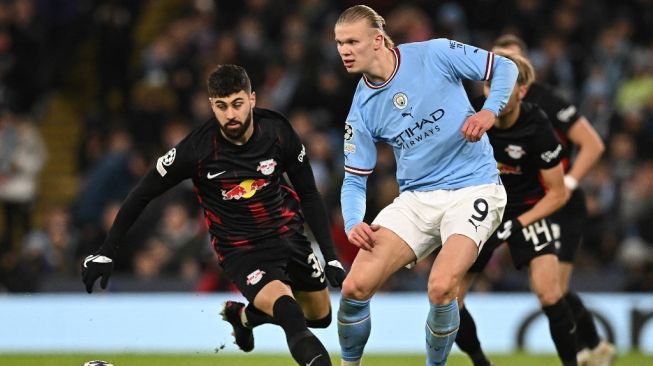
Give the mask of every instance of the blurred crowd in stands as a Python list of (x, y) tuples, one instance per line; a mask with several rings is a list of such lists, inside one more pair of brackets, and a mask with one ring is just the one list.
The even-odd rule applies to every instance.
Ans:
[[(338, 200), (343, 173), (343, 125), (358, 78), (345, 74), (332, 36), (336, 15), (356, 1), (302, 0), (147, 0), (1, 0), (0, 5), (0, 199), (1, 206), (0, 292), (81, 290), (79, 261), (102, 243), (123, 198), (157, 159), (194, 127), (212, 116), (206, 93), (205, 78), (218, 63), (242, 64), (252, 79), (258, 105), (285, 113), (307, 146), (319, 187), (331, 212), (332, 232), (344, 265), (350, 265), (356, 252), (344, 233)], [(590, 214), (576, 276), (579, 291), (653, 291), (653, 0), (562, 0), (398, 1), (365, 1), (386, 18), (388, 32), (398, 44), (444, 37), (489, 49), (497, 36), (511, 32), (525, 39), (539, 79), (548, 83), (576, 105), (600, 133), (607, 147), (604, 157), (583, 182)], [(130, 232), (116, 260), (117, 274), (112, 280), (113, 290), (128, 290), (132, 282), (150, 283), (155, 290), (228, 291), (232, 286), (223, 276), (208, 243), (208, 235), (191, 184), (187, 181), (153, 202)], [(39, 173), (48, 161), (48, 140), (38, 132), (44, 108), (52, 94), (63, 91), (77, 99), (81, 132), (74, 163), (80, 188), (71, 202), (35, 212), (35, 204), (47, 186), (39, 185)], [(367, 218), (371, 218), (397, 195), (393, 152), (380, 146), (377, 166), (369, 181)], [(514, 271), (505, 251), (498, 251), (481, 281), (477, 281), (476, 291), (526, 291), (526, 275)], [(427, 260), (414, 269), (400, 272), (387, 284), (385, 291), (424, 290), (431, 262)], [(80, 79), (91, 85), (89, 96), (75, 89)], [(479, 93), (479, 84), (469, 83), (470, 96)]]

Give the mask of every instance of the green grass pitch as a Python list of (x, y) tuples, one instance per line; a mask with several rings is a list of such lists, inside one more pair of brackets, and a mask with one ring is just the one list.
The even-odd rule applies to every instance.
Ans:
[[(290, 356), (282, 355), (250, 354), (246, 355), (217, 353), (209, 355), (149, 354), (44, 354), (35, 355), (21, 354), (0, 354), (0, 365), (7, 366), (81, 366), (84, 362), (97, 359), (111, 362), (116, 366), (170, 366), (174, 365), (193, 366), (289, 366), (297, 365)], [(516, 354), (509, 355), (494, 355), (490, 358), (499, 366), (545, 366), (560, 365), (556, 355)], [(364, 366), (408, 366), (423, 365), (425, 361), (423, 355), (385, 355), (376, 354), (364, 356)], [(619, 355), (614, 366), (653, 365), (653, 355), (632, 353)], [(454, 354), (449, 359), (448, 366), (470, 366), (471, 364), (467, 357), (459, 354)], [(333, 357), (333, 364), (339, 366), (340, 362), (337, 357)]]

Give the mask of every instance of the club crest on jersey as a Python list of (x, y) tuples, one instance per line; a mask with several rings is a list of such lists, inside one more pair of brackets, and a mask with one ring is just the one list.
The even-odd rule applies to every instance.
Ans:
[(353, 140), (354, 132), (352, 125), (346, 122), (345, 125), (344, 140), (347, 141)]
[(515, 159), (520, 159), (525, 153), (524, 149), (520, 146), (516, 145), (508, 145), (505, 149), (506, 153), (512, 158)]
[(239, 184), (234, 186), (230, 189), (222, 189), (223, 200), (238, 200), (242, 198), (249, 198), (253, 196), (256, 192), (267, 186), (270, 182), (265, 179), (248, 179), (243, 181)]
[(247, 274), (247, 279), (246, 284), (249, 285), (256, 285), (261, 280), (263, 276), (266, 272), (259, 269), (258, 269), (253, 272), (248, 275)]
[(405, 109), (408, 104), (408, 100), (407, 95), (402, 92), (397, 92), (393, 97), (393, 104), (399, 109)]
[(273, 173), (277, 164), (277, 162), (273, 159), (270, 159), (259, 162), (259, 166), (257, 167), (257, 171), (259, 171), (263, 174), (265, 175), (269, 175)]
[(158, 158), (156, 166), (156, 168), (158, 172), (162, 177), (166, 175), (168, 171), (164, 168), (171, 165), (172, 165), (175, 159), (176, 155), (176, 148), (173, 148), (170, 150), (164, 155)]

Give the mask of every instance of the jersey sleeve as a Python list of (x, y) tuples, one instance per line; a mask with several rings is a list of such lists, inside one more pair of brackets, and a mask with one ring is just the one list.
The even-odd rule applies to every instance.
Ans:
[(162, 156), (158, 158), (155, 167), (147, 173), (130, 193), (122, 204), (120, 209), (103, 245), (99, 248), (99, 253), (112, 257), (123, 240), (130, 227), (134, 224), (142, 212), (152, 200), (164, 193), (184, 179), (191, 177), (191, 172), (195, 171), (198, 159), (189, 136)]
[(345, 123), (344, 136), (344, 170), (348, 173), (360, 176), (367, 176), (372, 173), (376, 163), (377, 157), (377, 153), (374, 139), (362, 117), (361, 112), (356, 104), (356, 98), (354, 98), (350, 112)]
[(517, 66), (510, 60), (486, 50), (448, 39), (436, 39), (426, 42), (434, 61), (443, 64), (444, 68), (457, 78), (480, 81), (491, 81), (490, 93), (482, 108), (492, 111), (496, 116), (504, 108), (511, 94), (518, 76)]
[(564, 98), (553, 91), (549, 89), (546, 101), (540, 101), (540, 107), (544, 110), (551, 122), (554, 128), (564, 131), (565, 135), (567, 134), (569, 129), (578, 121), (581, 115), (580, 114), (577, 107)]
[(159, 176), (164, 184), (172, 186), (187, 178), (191, 178), (193, 174), (196, 170), (199, 159), (196, 152), (196, 148), (192, 138), (193, 135), (189, 135), (176, 146), (171, 149), (165, 154), (159, 157), (156, 162), (155, 168)]
[(563, 147), (558, 139), (552, 126), (545, 113), (541, 109), (537, 109), (532, 117), (537, 119), (536, 124), (538, 127), (536, 135), (533, 142), (534, 149), (537, 156), (536, 160), (539, 168), (542, 169), (548, 169), (554, 167), (561, 161), (563, 153)]
[(321, 195), (318, 191), (310, 162), (306, 150), (299, 137), (293, 129), (288, 121), (284, 121), (281, 133), (284, 135), (280, 140), (282, 142), (284, 166), (294, 189), (300, 198), (300, 205), (304, 214), (304, 217), (314, 236), (326, 261), (336, 260), (337, 259), (330, 230), (329, 220), (327, 210)]

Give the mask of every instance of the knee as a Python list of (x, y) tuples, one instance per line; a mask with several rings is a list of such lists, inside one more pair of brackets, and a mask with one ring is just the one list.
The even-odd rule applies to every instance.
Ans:
[(457, 288), (456, 281), (452, 278), (438, 278), (436, 279), (429, 279), (428, 286), (428, 296), (431, 303), (436, 304), (445, 304), (449, 303), (456, 297), (457, 293)]
[(369, 299), (373, 295), (373, 291), (370, 287), (366, 285), (356, 278), (352, 276), (347, 276), (342, 285), (342, 296), (345, 298), (361, 301)]
[(325, 317), (318, 319), (307, 319), (306, 323), (308, 327), (313, 328), (326, 328), (331, 324), (332, 318), (332, 313), (330, 308), (328, 313)]
[(538, 291), (536, 294), (538, 300), (542, 306), (548, 306), (553, 305), (559, 301), (562, 297), (562, 294), (556, 289), (550, 289), (543, 291)]

